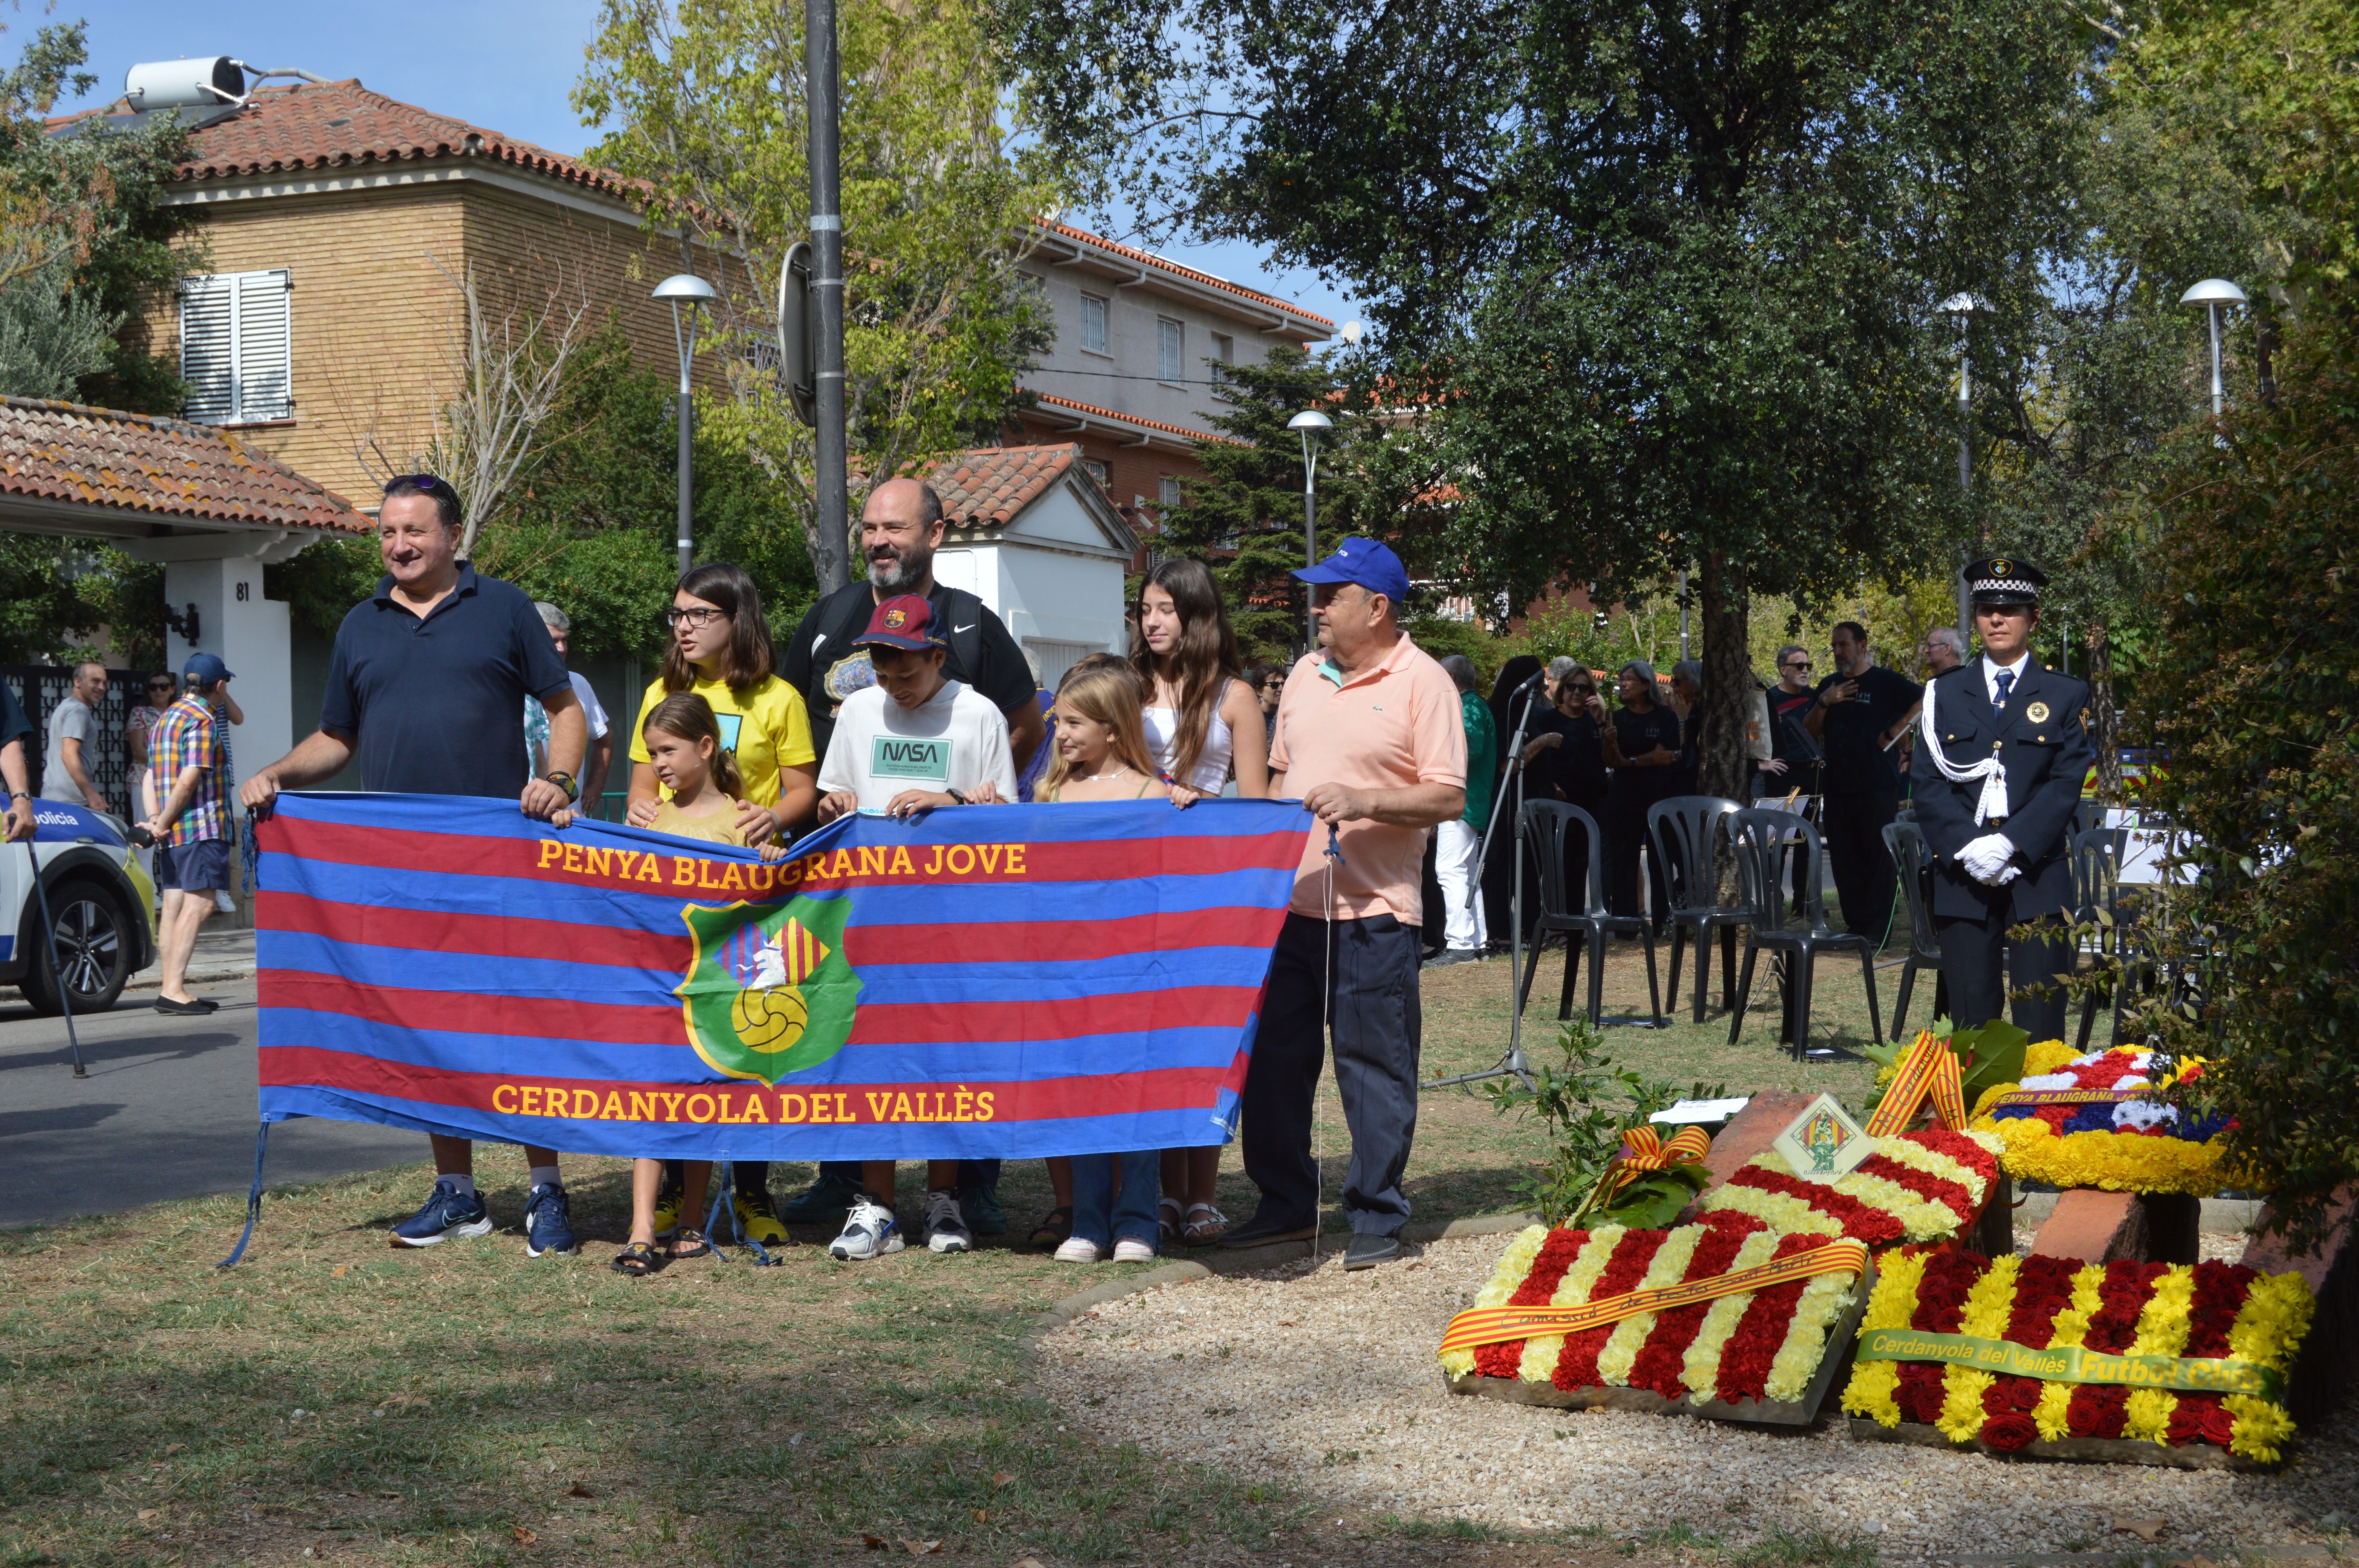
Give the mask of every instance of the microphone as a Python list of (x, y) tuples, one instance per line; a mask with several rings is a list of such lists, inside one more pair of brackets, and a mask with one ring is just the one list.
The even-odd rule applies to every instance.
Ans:
[(1538, 692), (1544, 687), (1548, 676), (1544, 667), (1533, 675), (1519, 689), (1531, 692)]

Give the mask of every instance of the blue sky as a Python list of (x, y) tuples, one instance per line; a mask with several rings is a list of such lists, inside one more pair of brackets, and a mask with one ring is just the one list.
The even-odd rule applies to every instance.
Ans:
[[(248, 0), (218, 9), (178, 0), (103, 0), (87, 6), (66, 0), (51, 14), (58, 19), (86, 16), (95, 89), (73, 108), (105, 102), (119, 94), (126, 68), (136, 61), (226, 54), (256, 66), (291, 66), (332, 78), (357, 76), (372, 90), (560, 151), (578, 154), (596, 134), (582, 124), (568, 101), (596, 14), (595, 0), (418, 0), (397, 6), (324, 5), (318, 0)], [(1357, 314), (1348, 298), (1308, 271), (1273, 272), (1259, 251), (1240, 243), (1163, 249), (1163, 254), (1234, 281), (1288, 297), (1341, 323)], [(21, 37), (43, 20), (29, 4), (5, 20)], [(13, 57), (14, 38), (0, 43)]]

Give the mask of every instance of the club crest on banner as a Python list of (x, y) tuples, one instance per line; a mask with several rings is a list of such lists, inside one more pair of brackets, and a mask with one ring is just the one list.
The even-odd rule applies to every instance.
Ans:
[(685, 905), (680, 913), (693, 941), (692, 963), (675, 994), (681, 998), (689, 1042), (707, 1064), (727, 1076), (774, 1085), (787, 1076), (821, 1065), (840, 1051), (849, 1039), (862, 982), (842, 954), (846, 899), (802, 897), (784, 905)]

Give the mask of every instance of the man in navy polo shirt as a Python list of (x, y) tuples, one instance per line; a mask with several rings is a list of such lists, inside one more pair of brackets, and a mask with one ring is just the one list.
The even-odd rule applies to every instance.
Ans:
[[(481, 576), (456, 557), (463, 524), (460, 499), (445, 481), (421, 474), (388, 482), (378, 524), (386, 572), (372, 598), (347, 613), (335, 640), (319, 730), (245, 782), (240, 795), (250, 811), (266, 810), (279, 788), (302, 788), (332, 778), (358, 755), (364, 789), (385, 792), (506, 797), (528, 766), (519, 714), (526, 695), (539, 698), (549, 718), (549, 771), (525, 784), (519, 801), (525, 814), (544, 820), (573, 801), (587, 735), (585, 715), (532, 600), (510, 584)], [(397, 1242), (418, 1247), (488, 1233), (493, 1224), (473, 1183), (471, 1141), (438, 1134), (431, 1137), (439, 1180), (423, 1208), (394, 1229)], [(555, 1151), (527, 1146), (532, 1185), (525, 1217), (528, 1256), (576, 1250)]]

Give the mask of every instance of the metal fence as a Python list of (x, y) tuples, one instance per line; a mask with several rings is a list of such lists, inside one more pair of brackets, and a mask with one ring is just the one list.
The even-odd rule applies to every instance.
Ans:
[[(145, 699), (141, 687), (146, 672), (108, 669), (106, 689), (95, 711), (95, 733), (83, 748), (84, 772), (107, 799), (110, 810), (129, 821), (136, 818), (131, 787), (133, 775), (124, 732), (132, 708)], [(25, 750), (32, 791), (40, 794), (46, 768), (49, 714), (71, 691), (73, 666), (0, 665), (0, 675), (37, 730)]]

